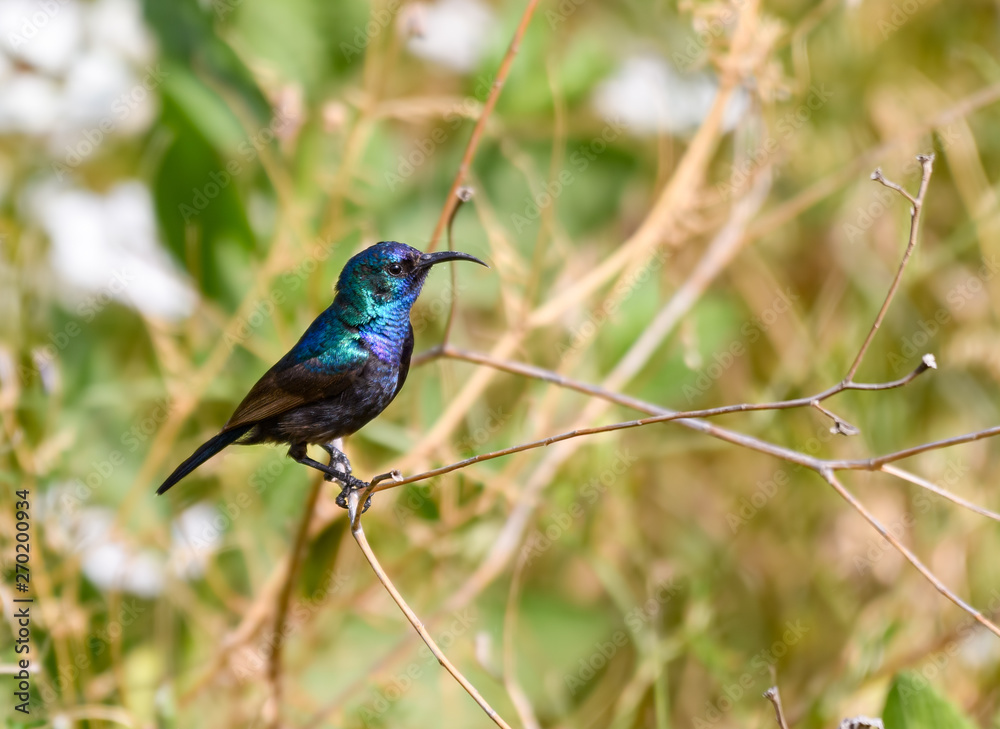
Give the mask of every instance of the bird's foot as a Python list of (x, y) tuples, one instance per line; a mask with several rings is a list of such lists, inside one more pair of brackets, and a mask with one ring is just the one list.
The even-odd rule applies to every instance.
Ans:
[(330, 457), (329, 467), (333, 467), (339, 464), (348, 477), (352, 474), (352, 468), (349, 460), (345, 453), (344, 453), (332, 444), (323, 444), (321, 447), (326, 450)]
[[(349, 475), (343, 479), (344, 485), (340, 493), (336, 498), (337, 505), (344, 509), (348, 509), (348, 496), (353, 491), (362, 491), (369, 485), (368, 483)], [(366, 501), (362, 509), (361, 514), (365, 513), (371, 505), (371, 496), (369, 496)]]

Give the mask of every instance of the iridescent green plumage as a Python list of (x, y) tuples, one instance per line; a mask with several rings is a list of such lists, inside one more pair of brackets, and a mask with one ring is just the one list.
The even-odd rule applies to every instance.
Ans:
[[(450, 260), (469, 260), (486, 265), (468, 254), (453, 252), (426, 254), (398, 242), (380, 242), (350, 259), (339, 276), (334, 302), (313, 322), (293, 348), (256, 383), (218, 435), (206, 442), (168, 477), (156, 492), (161, 494), (203, 462), (230, 444), (288, 443), (291, 458), (324, 471), (329, 479), (336, 478), (346, 483), (345, 489), (361, 483), (351, 477), (346, 459), (330, 445), (334, 440), (354, 433), (382, 411), (398, 393), (407, 376), (413, 345), (413, 330), (408, 318), (432, 264)], [(306, 456), (306, 445), (319, 444), (331, 453), (329, 467)], [(347, 476), (332, 467), (335, 460), (347, 465)]]

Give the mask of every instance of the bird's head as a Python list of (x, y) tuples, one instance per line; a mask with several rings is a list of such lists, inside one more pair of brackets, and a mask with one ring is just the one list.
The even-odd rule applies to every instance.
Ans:
[(408, 312), (419, 294), (431, 267), (438, 263), (454, 260), (467, 260), (486, 266), (482, 261), (466, 253), (447, 251), (426, 254), (405, 244), (384, 240), (358, 253), (347, 262), (337, 282), (337, 298), (342, 300), (346, 297), (361, 314), (378, 315), (391, 310)]

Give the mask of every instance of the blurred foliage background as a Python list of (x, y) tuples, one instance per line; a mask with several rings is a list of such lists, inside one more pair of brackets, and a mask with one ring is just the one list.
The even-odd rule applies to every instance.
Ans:
[[(477, 0), (358, 2), (235, 0), (5, 0), (0, 6), (0, 477), (4, 671), (13, 673), (15, 488), (31, 491), (32, 716), (17, 714), (5, 675), (0, 710), (13, 726), (263, 726), (275, 605), (313, 473), (271, 448), (229, 449), (161, 499), (152, 492), (168, 471), (223, 424), (242, 395), (329, 302), (340, 266), (363, 246), (388, 238), (425, 248), (524, 3)], [(454, 244), (494, 266), (433, 275), (414, 312), (418, 352), (440, 343), (453, 294), (458, 300), (452, 344), (528, 363), (677, 409), (802, 396), (841, 380), (870, 326), (906, 244), (908, 205), (867, 178), (874, 168), (915, 191), (918, 153), (937, 153), (919, 248), (858, 378), (883, 382), (906, 374), (930, 351), (941, 366), (900, 391), (847, 393), (828, 404), (862, 433), (836, 439), (813, 410), (726, 416), (719, 423), (804, 452), (860, 458), (1000, 423), (998, 311), (999, 22), (996, 3), (924, 0), (733, 3), (544, 0), (536, 11), (469, 174), (477, 195), (457, 215)], [(365, 528), (388, 573), (452, 658), (511, 723), (555, 727), (766, 727), (774, 718), (760, 693), (776, 681), (794, 727), (834, 726), (844, 716), (885, 714), (888, 726), (920, 726), (898, 703), (908, 695), (948, 697), (936, 725), (1000, 727), (1000, 641), (941, 596), (813, 473), (667, 424), (584, 439), (495, 461), (377, 496)], [(321, 494), (288, 610), (282, 717), (285, 727), (488, 726), (486, 717), (423, 649), (358, 552), (331, 490)], [(346, 443), (356, 473), (412, 472), (576, 427), (632, 418), (635, 414), (541, 382), (448, 358), (419, 365), (391, 409)], [(855, 473), (846, 484), (956, 592), (984, 611), (1000, 608), (997, 524), (884, 474)], [(995, 444), (988, 440), (925, 454), (903, 465), (987, 508), (998, 509)], [(717, 273), (697, 273), (730, 222), (737, 233)]]

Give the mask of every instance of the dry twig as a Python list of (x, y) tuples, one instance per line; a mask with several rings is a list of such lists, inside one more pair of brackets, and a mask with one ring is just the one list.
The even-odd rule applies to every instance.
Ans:
[[(364, 495), (444, 474), (487, 460), (546, 446), (574, 438), (658, 423), (674, 421), (709, 435), (810, 468), (818, 473), (912, 564), (941, 593), (998, 636), (1000, 629), (984, 615), (960, 598), (937, 578), (920, 560), (885, 529), (836, 479), (834, 472), (840, 470), (883, 470), (895, 476), (888, 464), (928, 451), (974, 441), (1000, 434), (999, 426), (925, 444), (871, 458), (850, 460), (820, 459), (740, 433), (712, 425), (700, 419), (726, 413), (813, 407), (834, 420), (834, 432), (851, 435), (856, 429), (828, 410), (820, 406), (820, 402), (846, 390), (885, 390), (904, 386), (929, 369), (937, 368), (933, 355), (925, 355), (913, 371), (900, 379), (884, 383), (857, 383), (854, 377), (899, 287), (903, 273), (916, 245), (920, 216), (933, 167), (933, 155), (918, 155), (923, 177), (915, 198), (876, 170), (872, 178), (903, 195), (912, 204), (910, 233), (906, 248), (886, 297), (847, 374), (841, 382), (813, 396), (769, 403), (745, 403), (701, 410), (682, 412), (671, 411), (597, 388), (571, 382), (568, 378), (527, 365), (498, 362), (492, 358), (458, 351), (444, 344), (434, 354), (473, 361), (503, 370), (536, 377), (644, 411), (658, 413), (649, 417), (601, 426), (582, 428), (470, 458), (406, 478), (400, 478), (397, 472), (382, 474), (373, 479)], [(931, 489), (936, 493), (945, 495), (942, 489)], [(920, 480), (906, 479), (921, 486)]]
[(788, 729), (788, 725), (785, 718), (779, 691), (778, 686), (774, 685), (768, 689), (763, 693), (763, 697), (772, 703), (774, 708), (779, 729)]
[(295, 578), (305, 550), (305, 543), (322, 485), (324, 481), (318, 476), (312, 479), (306, 503), (296, 534), (281, 589), (276, 601), (274, 625), (274, 642), (269, 656), (267, 678), (269, 689), (269, 696), (265, 704), (263, 712), (264, 719), (268, 726), (275, 728), (280, 725), (282, 691), (281, 676), (281, 662), (284, 640), (285, 621)]
[(437, 645), (420, 619), (407, 604), (379, 563), (366, 538), (361, 522), (361, 515), (358, 505), (364, 503), (358, 491), (352, 491), (348, 498), (348, 502), (352, 533), (367, 560), (381, 583), (439, 662), (469, 694), (492, 720), (503, 729), (511, 728), (486, 701), (477, 690), (449, 660)]
[(981, 612), (960, 598), (949, 588), (910, 550), (897, 539), (889, 530), (885, 528), (871, 512), (839, 482), (831, 469), (822, 469), (820, 474), (868, 523), (924, 576), (939, 592), (969, 614), (978, 622), (1000, 638), (1000, 629)]
[(851, 382), (859, 367), (865, 354), (882, 322), (900, 284), (906, 266), (916, 245), (920, 219), (925, 195), (933, 169), (934, 154), (916, 156), (922, 168), (922, 177), (917, 196), (914, 198), (899, 185), (886, 179), (878, 167), (872, 174), (872, 179), (904, 196), (911, 204), (911, 222), (909, 240), (891, 286), (871, 328), (845, 378), (845, 383)]
[[(726, 413), (811, 407), (833, 419), (835, 431), (846, 435), (857, 429), (819, 403), (845, 390), (881, 390), (904, 386), (935, 364), (927, 355), (918, 367), (906, 377), (888, 383), (858, 383), (853, 380), (900, 284), (903, 273), (916, 242), (919, 219), (930, 174), (932, 157), (920, 158), (924, 174), (916, 197), (877, 173), (873, 178), (904, 196), (912, 205), (910, 238), (902, 260), (876, 319), (843, 381), (811, 397), (767, 403), (747, 403), (678, 413), (604, 389), (582, 383), (540, 368), (456, 349), (445, 342), (426, 357), (414, 359), (414, 365), (435, 356), (464, 360), (567, 387), (610, 402), (650, 413), (652, 417), (593, 428), (584, 428), (469, 459), (403, 479), (397, 473), (383, 474), (375, 478), (361, 499), (368, 493), (422, 480), (463, 468), (478, 462), (585, 435), (673, 420), (702, 433), (814, 469), (880, 532), (884, 530), (832, 475), (835, 470), (880, 470), (922, 486), (992, 519), (997, 515), (890, 464), (896, 461), (930, 450), (969, 442), (1000, 433), (1000, 428), (992, 428), (867, 459), (855, 460), (822, 460), (705, 422), (701, 419)], [(440, 237), (442, 225), (453, 220), (457, 205), (455, 193), (467, 175), (471, 161), (534, 6), (534, 0), (528, 4), (489, 98), (477, 123), (432, 240), (431, 249)], [(999, 636), (998, 629), (981, 614), (952, 594), (907, 548), (883, 534), (941, 592)], [(279, 598), (275, 632), (280, 636), (287, 604), (301, 546), (299, 539), (305, 530), (300, 528)], [(280, 696), (280, 641), (269, 667), (268, 676), (274, 698)], [(786, 210), (780, 207), (743, 238), (756, 236)], [(203, 382), (222, 361), (216, 359), (202, 370)], [(357, 513), (352, 515), (352, 531), (364, 539)], [(512, 351), (518, 340), (510, 337), (497, 352)], [(312, 492), (302, 525), (307, 525), (314, 501)], [(182, 420), (189, 407), (186, 400), (178, 419)], [(372, 554), (369, 560), (378, 575), (380, 570)], [(535, 325), (548, 321), (536, 312)], [(408, 609), (400, 599), (396, 601), (406, 614)], [(395, 588), (382, 580), (392, 595)], [(368, 545), (358, 542), (364, 552)], [(395, 483), (383, 484), (390, 477)]]
[(510, 44), (497, 72), (495, 80), (471, 135), (454, 180), (447, 196), (445, 205), (438, 220), (427, 249), (433, 251), (460, 201), (459, 191), (465, 182), (472, 162), (488, 121), (500, 95), (514, 59), (519, 51), (522, 39), (529, 25), (539, 0), (528, 0)]

